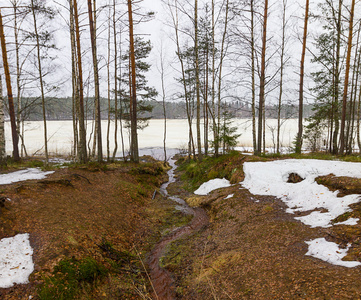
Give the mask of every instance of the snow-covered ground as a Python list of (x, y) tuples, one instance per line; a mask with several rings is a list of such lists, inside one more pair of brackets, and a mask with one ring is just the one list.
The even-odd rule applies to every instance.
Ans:
[[(32, 259), (33, 250), (29, 241), (29, 234), (25, 233), (26, 234), (19, 234), (13, 237), (0, 239), (0, 288), (6, 288), (11, 287), (14, 283), (21, 284), (28, 283), (28, 278), (34, 269), (34, 265)], [(6, 184), (33, 179), (42, 179), (55, 171), (44, 172), (36, 168), (30, 168), (28, 169), (22, 170), (6, 174), (0, 174), (0, 184)]]
[[(312, 227), (331, 227), (331, 220), (350, 210), (349, 205), (360, 201), (360, 195), (350, 195), (339, 198), (337, 197), (338, 191), (332, 192), (326, 187), (315, 182), (315, 177), (331, 174), (338, 176), (344, 176), (361, 178), (361, 163), (355, 163), (336, 161), (314, 160), (300, 160), (292, 159), (267, 162), (249, 162), (244, 164), (245, 179), (242, 184), (245, 188), (249, 189), (252, 194), (263, 195), (270, 195), (278, 197), (288, 206), (287, 212), (291, 213), (298, 212), (314, 211), (305, 216), (296, 218), (303, 222), (303, 223)], [(290, 173), (296, 173), (305, 179), (298, 183), (287, 183), (288, 178)], [(328, 212), (321, 212), (320, 209), (326, 209)]]
[(206, 195), (212, 191), (217, 189), (231, 186), (230, 182), (226, 179), (225, 178), (221, 179), (219, 178), (215, 178), (217, 179), (208, 180), (210, 181), (203, 183), (195, 192), (194, 190), (194, 194), (201, 195)]
[[(360, 195), (349, 195), (337, 198), (338, 191), (333, 192), (324, 186), (320, 185), (315, 182), (315, 177), (331, 174), (338, 176), (343, 176), (361, 178), (361, 164), (348, 162), (316, 160), (299, 160), (291, 159), (289, 160), (283, 160), (267, 162), (248, 162), (244, 163), (245, 180), (241, 184), (253, 194), (262, 195), (271, 195), (280, 198), (288, 207), (287, 211), (288, 213), (313, 211), (303, 216), (294, 218), (312, 227), (328, 227), (332, 226), (332, 220), (352, 209), (348, 205), (361, 201)], [(317, 239), (312, 241), (308, 241), (309, 246), (309, 250), (307, 254), (329, 262), (331, 263), (348, 267), (354, 267), (361, 264), (358, 262), (345, 262), (341, 260), (346, 254), (348, 249), (340, 249), (337, 244), (331, 243), (323, 239)], [(290, 173), (296, 173), (305, 179), (298, 183), (287, 183), (288, 178)], [(335, 224), (355, 225), (360, 220), (351, 218), (344, 222)]]
[(8, 184), (12, 183), (17, 182), (34, 179), (38, 179), (37, 180), (45, 178), (48, 175), (54, 173), (54, 171), (50, 171), (44, 172), (37, 168), (29, 168), (27, 169), (26, 169), (9, 173), (0, 175), (0, 185), (4, 184)]
[(29, 234), (19, 234), (13, 237), (0, 240), (0, 288), (6, 288), (11, 287), (14, 283), (21, 284), (28, 283), (28, 276), (32, 273), (34, 269), (34, 265), (32, 259), (33, 250), (30, 245), (29, 238)]
[(305, 241), (309, 246), (308, 252), (305, 254), (307, 255), (315, 257), (328, 262), (332, 264), (337, 265), (348, 267), (355, 267), (361, 265), (361, 263), (356, 261), (342, 261), (342, 258), (346, 256), (349, 249), (351, 245), (348, 244), (346, 249), (340, 249), (337, 244), (331, 242), (327, 242), (324, 238), (318, 238), (311, 241)]
[[(332, 192), (326, 187), (315, 182), (315, 177), (333, 174), (336, 176), (343, 176), (361, 178), (361, 164), (348, 162), (317, 160), (303, 160), (289, 159), (266, 162), (248, 162), (244, 163), (245, 179), (241, 184), (253, 194), (258, 195), (268, 195), (275, 196), (281, 199), (288, 207), (286, 211), (289, 213), (304, 212), (305, 216), (294, 218), (312, 227), (327, 227), (341, 225), (356, 225), (359, 219), (351, 218), (343, 222), (332, 224), (332, 220), (346, 212), (351, 211), (350, 204), (361, 201), (361, 195), (349, 195), (342, 197), (337, 197), (338, 191)], [(351, 262), (342, 261), (342, 257), (346, 256), (350, 245), (345, 249), (340, 249), (338, 245), (332, 242), (328, 242), (323, 238), (317, 239), (305, 242), (309, 245), (309, 250), (306, 254), (323, 260), (333, 264), (348, 267), (353, 267), (361, 265), (361, 263), (355, 261)], [(229, 180), (224, 179), (214, 179), (202, 184), (194, 193), (200, 195), (206, 195), (216, 189), (230, 186)], [(305, 180), (298, 183), (288, 183), (289, 174), (296, 173)], [(226, 197), (225, 199), (233, 198), (233, 194)]]

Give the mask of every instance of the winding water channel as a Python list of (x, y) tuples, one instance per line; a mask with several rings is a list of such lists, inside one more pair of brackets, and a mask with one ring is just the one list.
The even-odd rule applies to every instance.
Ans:
[(160, 266), (159, 261), (163, 254), (168, 244), (179, 238), (190, 234), (197, 231), (209, 223), (209, 219), (206, 212), (201, 208), (191, 208), (184, 200), (177, 196), (170, 196), (168, 193), (167, 188), (169, 184), (175, 182), (174, 170), (176, 169), (175, 160), (171, 159), (169, 163), (172, 169), (168, 171), (169, 180), (160, 187), (160, 192), (170, 200), (177, 203), (176, 209), (180, 210), (187, 214), (193, 215), (192, 220), (187, 225), (177, 228), (161, 239), (154, 247), (150, 254), (148, 264), (150, 268), (150, 276), (155, 292), (154, 299), (167, 300), (175, 299), (176, 296), (175, 291), (174, 281), (171, 273)]

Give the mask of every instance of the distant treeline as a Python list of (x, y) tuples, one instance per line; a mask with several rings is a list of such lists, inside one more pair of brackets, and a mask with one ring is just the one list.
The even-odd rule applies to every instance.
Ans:
[[(73, 106), (71, 97), (65, 98), (46, 98), (46, 106), (47, 120), (71, 120), (73, 116), (72, 107)], [(42, 120), (42, 115), (41, 100), (38, 98), (23, 98), (20, 108), (22, 117), (23, 120), (34, 121), (38, 121)], [(239, 101), (233, 101), (225, 104), (228, 112), (231, 112), (233, 118), (251, 118), (252, 116), (251, 106), (249, 104)], [(166, 102), (166, 117), (169, 119), (186, 119), (187, 117), (185, 102), (180, 101), (178, 102)], [(163, 106), (162, 102), (152, 101), (146, 101), (145, 104), (150, 104), (153, 108), (152, 113), (146, 113), (145, 116), (155, 119), (161, 119), (164, 117)], [(281, 112), (281, 118), (297, 118), (298, 114), (298, 105), (283, 104)], [(87, 119), (93, 119), (94, 115), (94, 98), (85, 98), (85, 111)], [(101, 115), (102, 119), (108, 119), (108, 99), (102, 98), (100, 102), (101, 104)], [(278, 107), (274, 105), (272, 106), (266, 106), (266, 118), (277, 118), (277, 113)], [(304, 118), (311, 117), (313, 105), (308, 104), (304, 106)], [(110, 104), (114, 115), (114, 100), (111, 98)], [(15, 106), (18, 107), (18, 106), (15, 102)]]

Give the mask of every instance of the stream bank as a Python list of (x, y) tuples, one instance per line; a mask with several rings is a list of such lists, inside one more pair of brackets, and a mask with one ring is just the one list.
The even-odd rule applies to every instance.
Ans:
[(200, 208), (192, 208), (178, 195), (169, 196), (167, 189), (168, 185), (176, 181), (174, 174), (175, 168), (176, 170), (175, 160), (171, 159), (169, 162), (171, 168), (168, 172), (169, 180), (161, 186), (160, 191), (161, 195), (168, 198), (168, 199), (177, 203), (176, 209), (181, 211), (189, 215), (193, 215), (193, 217), (189, 224), (175, 229), (160, 240), (154, 247), (150, 253), (148, 263), (150, 270), (150, 275), (154, 292), (154, 298), (162, 300), (171, 300), (176, 298), (174, 280), (170, 272), (160, 266), (160, 259), (163, 255), (167, 246), (174, 241), (182, 237), (192, 234), (208, 224), (209, 220), (208, 216), (204, 209)]

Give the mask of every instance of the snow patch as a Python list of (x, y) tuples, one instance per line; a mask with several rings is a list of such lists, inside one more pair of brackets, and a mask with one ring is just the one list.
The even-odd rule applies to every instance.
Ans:
[(357, 225), (357, 224), (359, 220), (359, 218), (349, 218), (348, 220), (341, 222), (336, 223), (333, 225)]
[[(288, 160), (283, 160), (267, 162), (244, 162), (245, 181), (241, 184), (253, 194), (264, 195), (270, 195), (278, 197), (288, 206), (287, 212), (293, 213), (297, 211), (314, 211), (306, 216), (296, 218), (305, 224), (314, 227), (331, 227), (331, 220), (346, 212), (350, 211), (349, 205), (360, 201), (360, 195), (350, 195), (340, 198), (337, 197), (338, 191), (332, 192), (326, 187), (315, 182), (315, 177), (327, 175), (332, 173), (336, 176), (344, 176), (361, 178), (361, 163), (355, 163), (335, 161), (313, 160), (300, 160), (292, 159)], [(298, 183), (287, 183), (288, 175), (294, 172), (301, 176), (304, 180)], [(320, 211), (321, 207), (326, 210)]]
[(342, 258), (346, 256), (348, 251), (350, 247), (350, 244), (348, 244), (346, 249), (340, 249), (338, 245), (332, 242), (325, 241), (325, 238), (320, 238), (305, 242), (309, 245), (308, 253), (307, 251), (306, 255), (314, 257), (335, 265), (337, 265), (352, 268), (350, 267), (355, 267), (361, 265), (361, 263), (357, 261), (342, 261)]
[(37, 168), (27, 168), (29, 169), (22, 170), (0, 175), (0, 184), (4, 185), (5, 184), (10, 184), (16, 182), (35, 179), (42, 179), (46, 177), (48, 175), (54, 173), (54, 171), (48, 171), (44, 172)]
[(225, 199), (229, 199), (233, 197), (234, 195), (235, 194), (231, 194), (226, 197), (225, 198)]
[(219, 178), (215, 178), (217, 179), (208, 180), (210, 181), (203, 183), (195, 192), (194, 190), (194, 194), (201, 195), (206, 195), (212, 191), (217, 189), (231, 186), (230, 182), (226, 179), (225, 178), (221, 179)]
[(28, 276), (32, 273), (34, 269), (34, 265), (32, 259), (33, 250), (30, 245), (29, 238), (29, 234), (19, 234), (15, 236), (10, 238), (4, 238), (0, 240), (0, 288), (8, 288), (15, 284), (23, 284), (28, 283)]

